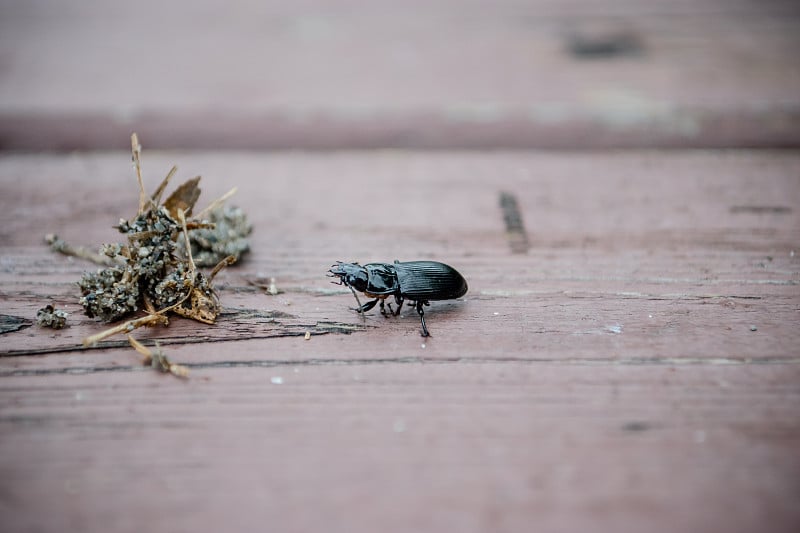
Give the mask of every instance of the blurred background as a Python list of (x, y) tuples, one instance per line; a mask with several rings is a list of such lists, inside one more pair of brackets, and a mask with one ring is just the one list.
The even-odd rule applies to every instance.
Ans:
[(319, 149), (378, 148), (546, 148), (569, 149), (637, 147), (797, 147), (800, 140), (800, 2), (789, 0), (410, 0), (178, 1), (111, 1), (1, 0), (0, 5), (0, 150), (126, 149), (129, 132), (136, 130), (150, 148)]

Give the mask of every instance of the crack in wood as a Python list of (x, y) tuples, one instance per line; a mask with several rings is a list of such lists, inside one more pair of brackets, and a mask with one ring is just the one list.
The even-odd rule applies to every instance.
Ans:
[[(281, 285), (279, 288), (279, 294), (287, 294), (291, 293), (304, 294), (308, 294), (316, 296), (336, 296), (344, 294), (350, 294), (350, 290), (339, 288), (330, 288), (310, 286), (287, 286)], [(237, 285), (230, 284), (217, 287), (220, 292), (249, 293), (258, 293), (269, 294), (264, 289), (250, 285)]]
[[(278, 312), (260, 312), (252, 310), (246, 310), (229, 313), (231, 317), (246, 317), (250, 320), (243, 320), (237, 324), (235, 318), (225, 324), (227, 333), (237, 333), (237, 336), (225, 335), (218, 336), (200, 335), (163, 336), (155, 339), (139, 339), (144, 345), (153, 345), (156, 339), (162, 346), (206, 343), (229, 342), (248, 340), (303, 336), (308, 332), (312, 336), (317, 336), (331, 334), (343, 334), (348, 335), (354, 332), (366, 330), (375, 326), (328, 321), (318, 321), (313, 324), (298, 323), (294, 324), (285, 324), (278, 321), (273, 317), (281, 316), (294, 317), (286, 313)], [(30, 349), (11, 350), (0, 354), (0, 359), (8, 357), (17, 357), (81, 351), (88, 350), (83, 344), (76, 344)], [(89, 349), (129, 348), (128, 340), (120, 339), (104, 341)], [(238, 330), (236, 326), (246, 326), (263, 325), (263, 322), (252, 321), (253, 317), (261, 318), (274, 327), (267, 329), (254, 329)]]
[(792, 213), (792, 207), (777, 205), (736, 205), (729, 208), (730, 212), (735, 214), (739, 213), (762, 214), (778, 214), (782, 215)]
[(592, 28), (579, 28), (567, 37), (566, 48), (571, 57), (580, 60), (607, 60), (621, 57), (638, 56), (644, 53), (644, 45), (639, 35), (625, 28), (608, 28), (604, 29)]
[(294, 319), (299, 318), (295, 315), (280, 311), (272, 311), (270, 310), (264, 311), (256, 309), (238, 309), (224, 309), (219, 316), (228, 319), (268, 319), (285, 318)]
[(516, 195), (506, 192), (501, 192), (499, 196), (499, 203), (501, 208), (506, 229), (506, 234), (511, 250), (513, 254), (525, 254), (530, 247), (528, 238), (523, 219), (518, 203)]
[(651, 423), (644, 421), (637, 421), (631, 421), (624, 424), (620, 428), (624, 431), (633, 432), (641, 432), (650, 430), (656, 427)]
[[(479, 292), (479, 296), (507, 298), (535, 296), (542, 297), (562, 296), (572, 299), (604, 299), (613, 298), (654, 301), (669, 301), (680, 300), (687, 301), (724, 300), (728, 299), (747, 300), (763, 300), (765, 297), (753, 295), (699, 294), (674, 293), (656, 294), (628, 291), (623, 292), (577, 291), (560, 291), (556, 292), (539, 290), (521, 289), (485, 289)], [(477, 296), (471, 299), (482, 299)]]
[(32, 326), (34, 321), (21, 317), (12, 315), (0, 314), (0, 335), (21, 330)]
[[(571, 358), (567, 359), (547, 358), (467, 358), (457, 357), (432, 359), (421, 357), (396, 357), (398, 358), (355, 359), (315, 358), (303, 360), (288, 360), (284, 359), (266, 360), (218, 361), (203, 363), (181, 363), (191, 369), (273, 368), (278, 367), (339, 366), (361, 366), (391, 364), (437, 364), (441, 365), (464, 364), (547, 364), (564, 366), (706, 366), (725, 365), (729, 366), (800, 365), (800, 357), (735, 358), (661, 358), (651, 357), (616, 359)], [(99, 373), (149, 371), (149, 367), (137, 365), (132, 366), (108, 366), (68, 367), (44, 369), (21, 369), (0, 371), (0, 377), (12, 377), (58, 375), (79, 375)]]

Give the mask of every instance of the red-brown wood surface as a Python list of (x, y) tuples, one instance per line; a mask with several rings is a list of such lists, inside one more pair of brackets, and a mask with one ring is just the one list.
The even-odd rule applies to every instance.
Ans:
[[(152, 190), (172, 163), (180, 165), (179, 177), (203, 174), (201, 205), (236, 184), (234, 203), (245, 208), (254, 225), (251, 254), (217, 278), (224, 311), (214, 327), (176, 318), (168, 327), (136, 331), (141, 340), (159, 339), (169, 357), (192, 368), (185, 382), (140, 366), (138, 355), (118, 338), (95, 350), (80, 349), (81, 339), (104, 328), (81, 314), (75, 282), (91, 265), (50, 252), (42, 235), (54, 231), (73, 244), (97, 245), (120, 238), (111, 226), (137, 209), (137, 187), (127, 152), (0, 156), (0, 295), (3, 314), (30, 320), (48, 301), (72, 311), (67, 329), (56, 331), (35, 326), (2, 334), (0, 365), (0, 509), (4, 531), (274, 530), (279, 531), (579, 531), (793, 531), (800, 523), (800, 327), (800, 155), (795, 152), (431, 153), (407, 152), (272, 153), (149, 151), (143, 137), (145, 182)], [(426, 314), (433, 338), (421, 339), (417, 317), (385, 318), (372, 311), (363, 322), (352, 313), (353, 297), (324, 276), (333, 260), (390, 261), (396, 258), (445, 260), (466, 275), (471, 289), (460, 301), (432, 303)], [(527, 253), (513, 253), (500, 202), (501, 191), (514, 196), (527, 231)], [(246, 283), (252, 277), (274, 277), (281, 294), (270, 296)]]

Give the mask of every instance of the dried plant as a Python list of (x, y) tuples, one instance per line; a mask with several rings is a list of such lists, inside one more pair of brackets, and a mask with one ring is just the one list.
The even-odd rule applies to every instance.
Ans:
[[(252, 230), (242, 210), (225, 209), (224, 202), (236, 189), (213, 202), (196, 216), (191, 216), (200, 195), (199, 176), (186, 181), (162, 202), (161, 197), (178, 168), (173, 167), (151, 196), (146, 194), (142, 178), (141, 161), (141, 148), (135, 133), (131, 137), (133, 162), (139, 186), (138, 214), (131, 220), (121, 219), (116, 228), (127, 237), (127, 242), (104, 245), (100, 255), (90, 253), (81, 248), (72, 248), (54, 234), (46, 238), (54, 250), (88, 259), (106, 266), (94, 272), (84, 274), (78, 284), (82, 294), (80, 301), (86, 314), (108, 323), (123, 319), (140, 310), (145, 310), (145, 316), (131, 319), (85, 339), (83, 345), (92, 346), (111, 335), (130, 332), (139, 327), (159, 324), (168, 325), (170, 312), (208, 324), (214, 324), (221, 308), (213, 283), (214, 276), (223, 268), (233, 262), (250, 247), (245, 238)], [(170, 364), (160, 350), (153, 353), (129, 336), (131, 346), (151, 359), (153, 365), (177, 375), (185, 375), (186, 368)], [(194, 251), (202, 253), (204, 266), (214, 259), (215, 267), (207, 277), (198, 268), (193, 256)], [(201, 232), (193, 239), (189, 232)], [(231, 251), (229, 255), (221, 256), (223, 251)], [(178, 372), (173, 367), (184, 369)]]
[(47, 327), (55, 329), (63, 329), (66, 325), (66, 320), (69, 315), (66, 311), (55, 308), (52, 304), (49, 304), (37, 311), (36, 324), (42, 327)]

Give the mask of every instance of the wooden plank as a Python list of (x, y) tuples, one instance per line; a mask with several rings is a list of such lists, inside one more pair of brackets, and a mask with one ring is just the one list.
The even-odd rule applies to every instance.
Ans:
[[(0, 381), (3, 409), (1, 441), (4, 529), (9, 531), (78, 529), (92, 531), (263, 529), (290, 531), (439, 531), (453, 527), (466, 531), (518, 531), (536, 523), (541, 530), (654, 531), (757, 531), (767, 523), (772, 531), (791, 531), (800, 519), (797, 508), (800, 432), (796, 415), (799, 396), (797, 365), (603, 366), (509, 363), (307, 364), (298, 362), (273, 367), (197, 370), (186, 384), (147, 372), (6, 378)], [(282, 353), (285, 342), (260, 345), (262, 351)], [(269, 382), (282, 376), (281, 386)]]
[[(207, 167), (204, 198), (212, 199), (234, 184), (241, 186), (240, 202), (255, 224), (254, 251), (243, 267), (221, 274), (222, 290), (231, 307), (227, 320), (244, 335), (271, 335), (267, 322), (274, 321), (280, 334), (290, 325), (292, 335), (332, 323), (363, 324), (345, 309), (353, 303), (348, 291), (329, 284), (323, 273), (334, 260), (384, 261), (429, 258), (449, 261), (466, 273), (472, 288), (464, 303), (436, 303), (429, 311), (434, 329), (441, 313), (461, 336), (475, 319), (512, 338), (530, 333), (516, 331), (518, 322), (534, 325), (541, 332), (558, 332), (552, 347), (568, 344), (570, 353), (593, 353), (596, 334), (617, 326), (661, 331), (680, 347), (672, 355), (706, 353), (707, 329), (692, 327), (695, 314), (711, 308), (726, 327), (713, 342), (747, 357), (778, 357), (790, 355), (798, 333), (751, 335), (750, 325), (768, 327), (769, 321), (753, 325), (748, 312), (771, 310), (779, 324), (790, 321), (796, 306), (798, 229), (796, 155), (784, 153), (657, 155), (653, 153), (570, 156), (543, 154), (451, 155), (389, 154), (296, 155), (239, 155), (233, 158), (195, 154), (152, 154), (145, 168), (167, 168), (173, 159), (187, 160), (189, 176)], [(41, 243), (42, 236), (56, 229), (70, 242), (89, 245), (119, 239), (110, 226), (135, 208), (135, 179), (125, 176), (126, 156), (120, 154), (64, 157), (4, 157), (4, 174), (18, 184), (5, 196), (6, 264), (3, 280), (9, 299), (9, 313), (31, 316), (51, 294), (74, 306), (74, 283), (90, 266), (51, 254)], [(497, 198), (501, 189), (518, 196), (532, 247), (528, 254), (511, 254)], [(98, 325), (76, 313), (74, 328), (56, 335), (65, 342), (58, 348), (49, 340), (9, 340), (5, 347), (11, 354), (30, 349), (72, 349)], [(270, 297), (253, 290), (245, 279), (259, 275), (275, 277), (287, 296)], [(377, 326), (376, 339), (389, 327), (417, 334), (413, 318), (393, 321), (370, 315), (365, 325)], [(60, 199), (42, 218), (27, 216), (47, 195)], [(386, 202), (359, 202), (357, 191), (372, 191)], [(177, 339), (187, 335), (179, 327), (202, 332), (200, 325), (177, 323)], [(296, 318), (268, 316), (278, 311)], [(604, 312), (584, 313), (593, 305)], [(117, 174), (115, 181), (100, 179)], [(108, 213), (99, 225), (99, 213)], [(674, 327), (681, 322), (689, 331)]]
[[(180, 165), (179, 178), (203, 174), (201, 205), (237, 184), (235, 203), (248, 211), (254, 225), (251, 255), (219, 277), (224, 314), (213, 328), (178, 318), (167, 327), (136, 332), (142, 340), (160, 339), (169, 357), (192, 368), (186, 382), (141, 367), (134, 350), (114, 344), (95, 350), (76, 350), (82, 338), (104, 327), (80, 314), (74, 282), (89, 265), (49, 252), (41, 237), (54, 230), (73, 244), (92, 245), (119, 239), (111, 225), (135, 212), (138, 190), (125, 152), (0, 156), (0, 313), (29, 320), (50, 300), (71, 310), (70, 326), (61, 332), (32, 327), (0, 335), (0, 515), (7, 530), (190, 530), (248, 529), (360, 531), (520, 530), (536, 523), (544, 530), (656, 530), (793, 531), (799, 523), (800, 461), (798, 314), (800, 307), (800, 153), (791, 151), (558, 153), (372, 152), (311, 153), (149, 152), (144, 138), (145, 181), (151, 190), (173, 162)], [(416, 318), (354, 317), (350, 293), (330, 284), (324, 272), (334, 260), (390, 261), (396, 258), (446, 260), (466, 275), (471, 291), (460, 301), (433, 303), (426, 313), (433, 338), (421, 339)], [(246, 283), (253, 276), (275, 277), (282, 294), (269, 297)], [(509, 234), (500, 193), (515, 197), (519, 222)], [(519, 253), (522, 227), (528, 251)]]
[(616, 0), (602, 3), (504, 0), (490, 3), (456, 0), (433, 2), (347, 1), (345, 7), (318, 0), (298, 3), (233, 1), (222, 11), (213, 2), (83, 2), (66, 10), (59, 2), (4, 1), (0, 23), (0, 47), (6, 51), (0, 83), (0, 149), (113, 149), (131, 131), (137, 131), (153, 145), (168, 148), (487, 148), (663, 146), (797, 146), (800, 142), (800, 42), (797, 35), (800, 8), (790, 0), (753, 3), (745, 0), (651, 1)]

